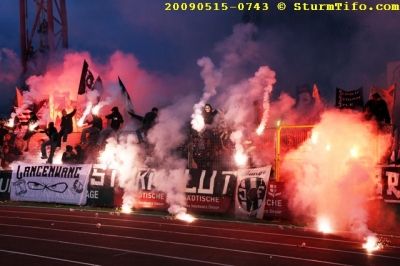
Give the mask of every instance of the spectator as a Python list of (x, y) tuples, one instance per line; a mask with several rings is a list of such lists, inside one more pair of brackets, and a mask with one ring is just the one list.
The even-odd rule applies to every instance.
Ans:
[(137, 128), (136, 132), (138, 138), (138, 142), (140, 143), (144, 142), (144, 140), (147, 136), (148, 131), (153, 127), (156, 122), (156, 119), (158, 115), (158, 108), (154, 107), (153, 107), (151, 111), (146, 113), (144, 117), (141, 116), (134, 113), (129, 112), (129, 113), (133, 118), (137, 119), (142, 122), (142, 126), (138, 129)]
[[(46, 163), (52, 163), (55, 151), (57, 146), (58, 146), (59, 140), (59, 135), (54, 125), (54, 122), (50, 122), (47, 129), (45, 131), (46, 135), (50, 138), (48, 140), (42, 143), (41, 148), (42, 159), (48, 159)], [(47, 146), (50, 146), (50, 153), (48, 158), (46, 150)]]
[(101, 130), (103, 129), (102, 121), (101, 117), (98, 116), (94, 114), (92, 114), (92, 119), (88, 124), (92, 126), (90, 127), (85, 128), (82, 130), (81, 139), (81, 144), (85, 144), (87, 141), (87, 136), (85, 135), (89, 134), (89, 143), (96, 144)]
[(36, 131), (39, 127), (37, 124), (39, 119), (33, 111), (30, 112), (30, 117), (27, 122), (27, 127), (28, 127), (23, 137), (23, 140), (26, 142), (24, 151), (29, 151), (29, 145), (31, 137), (36, 133)]
[(68, 164), (72, 164), (76, 162), (77, 155), (73, 152), (73, 147), (71, 145), (67, 145), (66, 148), (66, 149), (62, 156), (62, 163)]
[(97, 143), (98, 145), (102, 145), (103, 144), (105, 139), (109, 137), (110, 134), (114, 131), (114, 132), (118, 131), (121, 125), (124, 121), (123, 118), (118, 109), (119, 108), (115, 106), (112, 108), (112, 112), (110, 114), (106, 115), (106, 119), (111, 121), (110, 123), (110, 127), (107, 128), (101, 131), (98, 142)]
[(109, 120), (111, 120), (111, 121), (110, 125), (113, 130), (116, 131), (120, 128), (121, 124), (124, 122), (123, 118), (118, 109), (119, 108), (115, 106), (112, 108), (112, 112), (108, 115), (105, 117)]
[(205, 104), (202, 115), (203, 115), (204, 121), (206, 125), (211, 125), (214, 121), (215, 116), (218, 114), (218, 111), (213, 109), (213, 108), (209, 103)]
[(2, 169), (10, 169), (10, 164), (14, 161), (18, 159), (18, 155), (15, 154), (6, 143), (1, 148), (0, 156), (1, 164), (0, 164)]
[(66, 110), (64, 108), (62, 111), (62, 115), (61, 122), (60, 126), (61, 126), (59, 134), (60, 136), (60, 141), (61, 143), (61, 138), (62, 136), (62, 141), (65, 142), (67, 141), (68, 134), (72, 133), (73, 129), (73, 123), (72, 119), (76, 112), (76, 107), (72, 112), (67, 114)]
[(85, 153), (83, 149), (82, 150), (82, 146), (78, 145), (75, 146), (76, 156), (76, 162), (77, 164), (81, 164), (85, 163), (86, 158), (85, 157)]
[(375, 120), (378, 124), (379, 128), (381, 128), (386, 124), (390, 124), (391, 120), (387, 105), (387, 104), (378, 93), (374, 93), (371, 99), (367, 101), (364, 108), (365, 118), (368, 120), (375, 119)]

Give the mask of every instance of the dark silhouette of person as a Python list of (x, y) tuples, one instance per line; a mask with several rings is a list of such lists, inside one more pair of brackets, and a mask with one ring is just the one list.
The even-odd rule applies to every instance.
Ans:
[(76, 163), (78, 164), (82, 164), (84, 163), (86, 159), (85, 155), (85, 151), (83, 150), (82, 146), (78, 145), (75, 146), (76, 156)]
[(110, 125), (113, 130), (116, 131), (120, 128), (121, 125), (124, 121), (122, 116), (119, 111), (118, 107), (114, 106), (112, 109), (112, 111), (110, 114), (106, 115), (106, 119), (111, 120), (111, 121)]
[[(59, 142), (59, 135), (54, 125), (54, 122), (50, 122), (48, 125), (48, 128), (45, 129), (45, 133), (49, 138), (48, 140), (42, 143), (41, 148), (42, 159), (48, 159), (47, 162), (51, 164), (53, 160), (54, 154)], [(47, 146), (50, 146), (50, 153), (48, 158), (46, 150)]]
[(81, 139), (81, 144), (85, 144), (87, 141), (87, 133), (89, 136), (89, 142), (93, 144), (96, 144), (97, 141), (101, 130), (103, 129), (103, 122), (101, 117), (94, 114), (92, 114), (92, 120), (87, 123), (92, 126), (85, 128), (82, 130)]
[(72, 119), (76, 112), (76, 107), (72, 112), (67, 114), (67, 113), (65, 109), (62, 110), (62, 115), (61, 122), (60, 126), (61, 126), (59, 134), (62, 139), (63, 143), (67, 141), (68, 134), (72, 133), (73, 129), (73, 123)]
[(142, 122), (142, 126), (138, 129), (136, 131), (139, 143), (145, 142), (144, 141), (147, 136), (148, 131), (153, 127), (156, 122), (156, 121), (158, 114), (158, 108), (154, 107), (153, 107), (151, 111), (146, 113), (144, 117), (141, 116), (134, 113), (129, 112), (130, 115), (134, 118)]
[(36, 124), (39, 120), (35, 113), (32, 110), (30, 113), (30, 117), (27, 122), (26, 124), (28, 127), (23, 137), (23, 140), (26, 141), (26, 146), (24, 150), (25, 151), (29, 151), (29, 145), (31, 137), (34, 135), (39, 128), (39, 126), (38, 125), (33, 128), (30, 128)]
[(66, 148), (65, 152), (62, 155), (62, 163), (68, 164), (72, 164), (76, 162), (76, 157), (78, 156), (74, 153), (73, 148), (71, 145), (67, 145)]
[(109, 114), (105, 116), (107, 120), (110, 120), (110, 126), (103, 130), (101, 132), (97, 142), (98, 145), (103, 145), (104, 142), (106, 138), (108, 138), (113, 131), (116, 132), (118, 131), (121, 125), (124, 121), (122, 115), (121, 115), (117, 106), (115, 106), (110, 110), (113, 111)]
[(387, 105), (387, 104), (380, 95), (379, 93), (374, 93), (371, 99), (367, 101), (367, 102), (364, 107), (364, 111), (365, 117), (368, 120), (375, 119), (375, 120), (380, 128), (384, 125), (386, 124), (390, 124), (391, 120)]

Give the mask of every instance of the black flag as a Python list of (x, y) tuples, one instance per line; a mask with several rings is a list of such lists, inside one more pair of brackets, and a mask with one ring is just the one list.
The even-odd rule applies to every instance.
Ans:
[(345, 108), (346, 109), (358, 109), (362, 110), (363, 108), (363, 89), (361, 86), (361, 88), (354, 90), (347, 91), (339, 88), (336, 89), (336, 107), (341, 109)]
[(128, 92), (127, 91), (125, 87), (120, 78), (119, 76), (118, 79), (121, 90), (122, 95), (124, 99), (126, 109), (129, 114), (134, 114), (134, 111), (132, 102)]
[(86, 88), (92, 89), (93, 87), (94, 81), (94, 77), (90, 70), (89, 71), (88, 64), (85, 59), (84, 61), (81, 76), (79, 85), (78, 94), (81, 95), (85, 93), (86, 92)]

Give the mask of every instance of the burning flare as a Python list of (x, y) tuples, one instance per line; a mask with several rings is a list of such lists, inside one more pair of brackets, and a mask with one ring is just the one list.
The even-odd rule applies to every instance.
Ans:
[(330, 220), (326, 217), (320, 217), (317, 219), (317, 223), (318, 231), (323, 233), (325, 234), (329, 234), (333, 233), (333, 229)]
[(192, 215), (188, 214), (185, 212), (180, 212), (175, 215), (175, 217), (176, 219), (190, 223), (191, 223), (197, 219)]
[(77, 125), (80, 127), (82, 127), (87, 116), (90, 112), (93, 106), (94, 105), (90, 102), (88, 102), (81, 118), (78, 120)]
[(242, 167), (246, 166), (248, 160), (248, 156), (244, 153), (243, 148), (243, 146), (236, 151), (234, 156), (235, 162), (238, 165), (236, 166)]
[(379, 239), (375, 236), (373, 235), (369, 235), (371, 236), (367, 236), (366, 241), (362, 246), (366, 250), (368, 254), (372, 254), (372, 252), (382, 249), (382, 245), (383, 244), (379, 243)]

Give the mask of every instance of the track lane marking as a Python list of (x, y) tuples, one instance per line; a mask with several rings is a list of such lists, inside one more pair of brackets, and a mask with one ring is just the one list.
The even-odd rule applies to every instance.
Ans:
[(156, 253), (146, 252), (134, 250), (122, 249), (96, 245), (92, 245), (80, 243), (65, 241), (49, 239), (45, 238), (41, 238), (22, 236), (4, 234), (0, 234), (0, 236), (12, 238), (26, 239), (30, 240), (48, 242), (53, 243), (73, 245), (84, 247), (89, 247), (89, 248), (109, 250), (114, 251), (130, 253), (143, 255), (159, 257), (178, 260), (207, 264), (225, 266), (234, 266), (231, 264), (227, 264), (202, 260), (187, 258), (183, 257), (173, 256)]
[(59, 261), (73, 263), (83, 265), (96, 266), (100, 266), (100, 264), (96, 264), (88, 263), (72, 260), (58, 258), (54, 257), (46, 256), (30, 253), (16, 251), (3, 249), (0, 249), (0, 254), (1, 252), (5, 253), (9, 253), (13, 254), (26, 256), (33, 257), (41, 258), (46, 259)]
[[(80, 218), (87, 218), (100, 219), (110, 221), (129, 222), (133, 223), (150, 224), (157, 224), (187, 228), (192, 228), (207, 229), (223, 231), (234, 232), (246, 233), (257, 234), (270, 235), (283, 236), (297, 238), (308, 239), (329, 241), (346, 243), (359, 244), (359, 242), (355, 241), (335, 239), (323, 237), (319, 237), (303, 236), (289, 234), (275, 233), (266, 232), (260, 231), (256, 231), (236, 229), (224, 228), (217, 228), (209, 226), (201, 226), (190, 224), (191, 225), (185, 224), (174, 224), (162, 222), (142, 221), (129, 220), (125, 219), (120, 219), (100, 217), (83, 216), (75, 215), (59, 214), (39, 213), (51, 216), (67, 217)], [(33, 214), (38, 215), (38, 213), (32, 212), (20, 212), (22, 213)], [(7, 212), (20, 213), (15, 211), (5, 211)], [(16, 218), (22, 218), (21, 216)], [(30, 219), (35, 219), (34, 217)], [(218, 222), (223, 222), (222, 220)], [(29, 219), (31, 218), (26, 218)]]
[[(65, 232), (82, 234), (98, 236), (111, 237), (144, 241), (160, 243), (165, 244), (169, 244), (180, 245), (199, 248), (212, 249), (234, 252), (243, 253), (254, 254), (252, 255), (272, 256), (293, 259), (305, 261), (309, 261), (335, 265), (349, 265), (332, 262), (303, 258), (273, 254), (252, 251), (242, 250), (227, 248), (212, 246), (206, 246), (198, 244), (194, 244), (179, 242), (162, 240), (142, 238), (140, 237), (125, 236), (110, 234), (95, 233), (93, 232), (81, 231), (62, 229), (48, 228), (33, 226), (29, 226), (7, 225), (13, 227), (20, 227), (45, 230)], [(328, 251), (334, 251), (354, 254), (366, 256), (367, 255), (365, 252), (361, 253), (359, 252), (347, 251), (331, 249), (320, 248), (307, 246), (308, 249), (314, 249)], [(399, 257), (386, 256), (386, 255), (371, 254), (367, 256), (371, 256), (389, 259), (400, 260)], [(280, 243), (278, 244), (273, 242), (259, 241), (260, 243), (265, 244), (272, 244), (293, 247), (298, 247), (298, 245), (290, 244), (284, 244)], [(241, 239), (234, 239), (237, 240)], [(1, 225), (5, 224), (0, 224)]]

